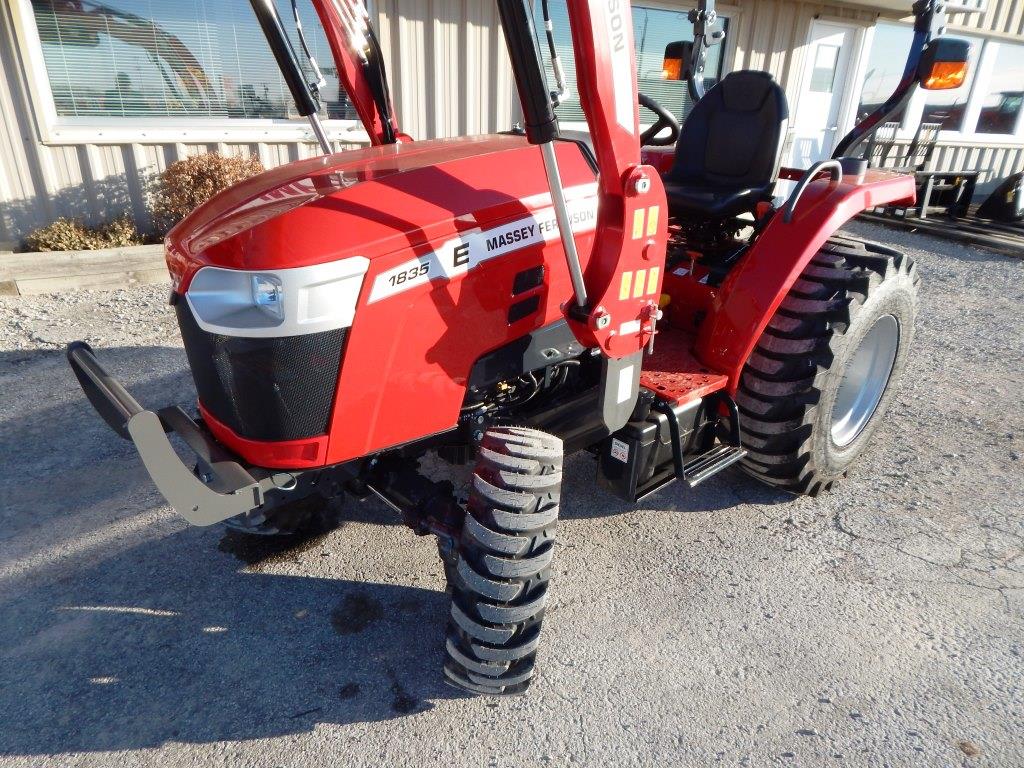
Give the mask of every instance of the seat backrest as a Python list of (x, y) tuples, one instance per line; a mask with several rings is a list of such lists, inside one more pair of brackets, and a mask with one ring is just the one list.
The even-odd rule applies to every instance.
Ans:
[(787, 101), (783, 89), (765, 72), (746, 70), (728, 74), (696, 103), (685, 121), (676, 145), (676, 162), (666, 180), (674, 183), (691, 185), (695, 184), (726, 188), (764, 187), (772, 183), (776, 174), (784, 128), (789, 115)]

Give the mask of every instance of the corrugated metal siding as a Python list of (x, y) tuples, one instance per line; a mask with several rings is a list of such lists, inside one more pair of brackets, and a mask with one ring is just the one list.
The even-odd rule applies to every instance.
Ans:
[(47, 195), (37, 195), (37, 189), (43, 184), (37, 163), (32, 162), (30, 158), (32, 128), (23, 94), (19, 66), (16, 56), (6, 6), (0, 4), (0, 69), (4, 75), (0, 79), (0, 243), (17, 242), (29, 227), (53, 214)]
[(417, 138), (429, 138), (479, 134), (509, 129), (513, 122), (513, 81), (498, 16), (497, 4), (490, 0), (377, 0), (378, 30), (382, 47), (386, 54), (396, 112), (403, 131)]
[(948, 144), (938, 146), (932, 158), (931, 168), (938, 170), (972, 170), (982, 172), (981, 183), (991, 183), (1024, 169), (1024, 147), (1005, 147), (1001, 148)]
[(1024, 2), (1020, 0), (987, 0), (985, 11), (978, 13), (954, 13), (949, 16), (949, 25), (951, 30), (957, 30), (987, 32), (1018, 37), (1024, 36)]
[[(731, 53), (726, 63), (730, 69), (763, 69), (770, 72), (792, 98), (799, 90), (808, 33), (813, 18), (842, 19), (871, 24), (878, 15), (873, 10), (781, 0), (733, 0), (731, 18), (727, 44)], [(944, 143), (937, 147), (930, 168), (937, 170), (980, 170), (979, 191), (983, 193), (993, 188), (998, 180), (1024, 169), (1024, 146), (979, 146), (975, 144)], [(987, 11), (977, 14), (956, 14), (950, 17), (951, 28), (962, 27), (976, 31), (1010, 35), (1018, 39), (1024, 38), (1024, 0), (988, 0)]]
[(728, 5), (737, 10), (733, 12), (723, 9), (721, 13), (731, 16), (727, 39), (728, 51), (732, 52), (726, 63), (731, 70), (750, 69), (769, 71), (789, 94), (796, 93), (800, 85), (799, 81), (803, 67), (805, 49), (811, 23), (817, 17), (828, 19), (847, 19), (869, 24), (878, 16), (872, 11), (816, 3), (790, 2), (786, 0), (735, 0)]
[[(145, 190), (153, 177), (180, 158), (211, 151), (257, 156), (267, 168), (316, 154), (316, 146), (302, 143), (201, 143), (44, 146), (38, 142), (11, 26), (9, 0), (0, 0), (0, 217), (0, 243), (20, 240), (28, 231), (61, 216), (77, 216), (96, 222), (109, 218), (113, 211), (130, 210), (143, 228), (149, 224)], [(386, 56), (401, 129), (418, 138), (484, 133), (508, 128), (519, 113), (494, 0), (376, 0), (379, 33)], [(727, 42), (728, 67), (766, 69), (792, 94), (798, 90), (807, 35), (813, 17), (848, 19), (869, 23), (877, 16), (874, 11), (836, 5), (782, 0), (734, 0), (724, 12), (733, 17)], [(1000, 178), (1024, 167), (1024, 148), (983, 148), (952, 145), (939, 148), (934, 167), (954, 169), (976, 168), (987, 172), (986, 181)], [(972, 16), (955, 15), (952, 21), (967, 28), (1024, 37), (1024, 0), (989, 0), (985, 13)], [(689, 8), (693, 3), (680, 1), (679, 8)]]

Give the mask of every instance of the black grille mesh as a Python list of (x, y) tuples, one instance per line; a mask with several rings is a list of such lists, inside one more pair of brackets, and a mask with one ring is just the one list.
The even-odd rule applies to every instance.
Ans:
[(263, 441), (287, 441), (317, 436), (327, 432), (347, 329), (280, 338), (240, 338), (208, 333), (198, 326), (186, 301), (182, 300), (175, 305), (186, 352), (201, 403), (218, 420), (242, 437)]

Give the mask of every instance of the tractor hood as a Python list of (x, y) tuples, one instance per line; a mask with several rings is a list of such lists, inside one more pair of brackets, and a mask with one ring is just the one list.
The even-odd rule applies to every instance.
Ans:
[[(477, 137), (407, 143), (360, 149), (293, 163), (259, 174), (220, 193), (179, 223), (166, 238), (167, 263), (177, 290), (185, 290), (193, 274), (203, 266), (251, 270), (269, 270), (309, 266), (356, 255), (372, 259), (401, 250), (425, 248), (436, 239), (517, 217), (550, 204), (540, 152), (519, 135), (493, 135)], [(593, 184), (596, 178), (578, 145), (563, 141), (558, 148), (559, 162), (566, 186)]]

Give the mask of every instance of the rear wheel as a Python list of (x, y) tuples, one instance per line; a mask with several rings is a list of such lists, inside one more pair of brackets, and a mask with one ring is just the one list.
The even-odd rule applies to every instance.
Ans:
[(879, 245), (843, 237), (830, 238), (794, 285), (769, 324), (744, 369), (736, 399), (740, 409), (744, 448), (749, 452), (742, 465), (747, 472), (768, 483), (798, 493), (817, 494), (841, 478), (866, 447), (879, 424), (904, 369), (913, 338), (917, 306), (918, 271), (909, 257)]
[(543, 615), (547, 601), (556, 522), (558, 516), (562, 466), (562, 445), (560, 439), (536, 430), (500, 426), (487, 431), (480, 445), (465, 521), (449, 577), (452, 596), (451, 617), (446, 643), (447, 657), (444, 672), (449, 681), (466, 690), (486, 694), (513, 694), (525, 691), (533, 677)]

